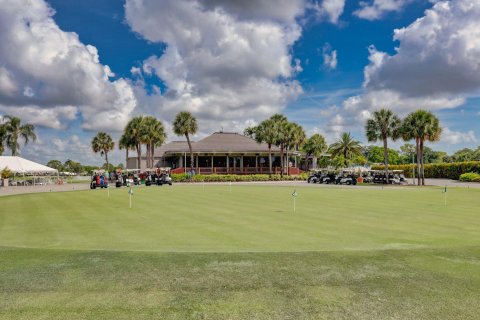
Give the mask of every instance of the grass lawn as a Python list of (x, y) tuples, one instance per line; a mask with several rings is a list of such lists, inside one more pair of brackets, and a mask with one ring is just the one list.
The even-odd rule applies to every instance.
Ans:
[(133, 208), (129, 210), (127, 189), (111, 189), (109, 198), (106, 190), (81, 191), (0, 197), (0, 319), (411, 319), (479, 319), (480, 295), (480, 189), (449, 189), (447, 208), (440, 188), (333, 188), (311, 187), (298, 188), (297, 209), (293, 214), (292, 187), (248, 186), (226, 185), (174, 186), (134, 188)]

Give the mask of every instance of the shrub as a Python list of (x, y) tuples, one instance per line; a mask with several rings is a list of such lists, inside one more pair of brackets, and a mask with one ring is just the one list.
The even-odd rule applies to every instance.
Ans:
[(465, 173), (461, 175), (459, 179), (460, 181), (469, 182), (480, 182), (480, 174), (472, 172), (468, 172), (470, 173)]
[(7, 168), (9, 167), (5, 167), (1, 172), (1, 174), (0, 174), (2, 179), (7, 179), (11, 177), (12, 173), (10, 169)]
[[(471, 172), (475, 172), (480, 173), (480, 161), (472, 161), (468, 162), (446, 163), (425, 164), (425, 178), (440, 178), (453, 179), (458, 180), (462, 174)], [(411, 164), (407, 165), (393, 165), (389, 166), (389, 170), (404, 170), (406, 177), (411, 178), (412, 176), (412, 169), (416, 170), (415, 171), (415, 177), (417, 174), (416, 165)], [(373, 166), (372, 169), (377, 170), (382, 170), (385, 168), (382, 166)]]
[[(270, 176), (266, 174), (240, 175), (227, 174), (223, 175), (222, 174), (200, 175), (202, 174), (194, 175), (191, 179), (192, 182), (241, 182), (264, 181), (284, 181), (307, 180), (307, 173), (303, 173), (297, 176), (288, 176), (286, 175), (282, 178), (279, 174)], [(171, 176), (174, 182), (190, 182), (188, 174), (181, 173), (183, 174), (172, 174)]]

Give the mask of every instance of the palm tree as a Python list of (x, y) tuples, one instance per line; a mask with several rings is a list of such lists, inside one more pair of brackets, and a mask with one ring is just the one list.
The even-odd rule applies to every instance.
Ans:
[(114, 143), (111, 137), (111, 136), (104, 132), (100, 132), (92, 139), (91, 146), (92, 146), (92, 150), (96, 153), (100, 152), (102, 156), (105, 155), (105, 158), (107, 166), (107, 171), (109, 167), (108, 154), (109, 151), (113, 150), (114, 146)]
[(190, 139), (190, 135), (194, 135), (198, 130), (198, 126), (196, 118), (189, 112), (183, 111), (177, 114), (174, 120), (173, 125), (173, 130), (176, 135), (185, 135), (189, 147), (191, 162), (191, 170), (194, 166), (194, 160), (193, 151)]
[[(285, 147), (286, 145), (286, 157), (288, 162), (289, 157), (288, 153), (292, 150), (293, 151), (298, 151), (300, 147), (304, 144), (306, 136), (304, 131), (302, 127), (296, 123), (292, 122), (289, 122), (286, 127), (286, 132), (287, 134)], [(289, 174), (289, 169), (288, 171), (289, 164), (287, 163), (286, 168), (287, 166), (287, 174)]]
[(280, 174), (283, 178), (284, 168), (284, 155), (285, 149), (289, 139), (289, 124), (288, 120), (284, 115), (280, 114), (275, 114), (269, 118), (273, 122), (275, 129), (276, 135), (274, 144), (280, 147), (280, 155), (281, 169)]
[(417, 161), (418, 185), (425, 185), (424, 166), (424, 145), (425, 141), (429, 141), (433, 142), (439, 140), (442, 130), (440, 126), (439, 119), (431, 112), (424, 110), (418, 110), (411, 113), (404, 119), (402, 127), (402, 137), (407, 141), (413, 139), (415, 140), (416, 146)]
[(3, 124), (5, 132), (4, 137), (6, 144), (10, 149), (12, 153), (12, 156), (16, 156), (20, 148), (18, 141), (19, 137), (23, 138), (25, 145), (31, 140), (36, 141), (35, 127), (31, 124), (21, 124), (21, 119), (17, 117), (10, 116), (6, 115), (8, 116), (4, 116), (4, 124)]
[(135, 144), (133, 139), (131, 139), (131, 137), (124, 133), (120, 138), (119, 141), (118, 145), (120, 150), (125, 149), (126, 153), (126, 163), (125, 161), (126, 166), (128, 166), (129, 150), (134, 150), (135, 148)]
[(137, 168), (141, 170), (141, 146), (143, 142), (142, 138), (143, 133), (144, 129), (143, 130), (144, 116), (138, 116), (133, 118), (132, 118), (126, 126), (123, 134), (130, 142), (133, 145), (137, 152)]
[(254, 133), (254, 138), (257, 143), (266, 143), (268, 147), (269, 159), (269, 175), (273, 174), (272, 173), (272, 154), (271, 147), (275, 144), (277, 137), (276, 127), (274, 121), (268, 119), (263, 121), (255, 128)]
[(330, 146), (330, 151), (333, 157), (339, 156), (343, 156), (344, 160), (344, 165), (348, 167), (348, 161), (356, 156), (361, 155), (362, 149), (359, 141), (353, 139), (350, 133), (344, 132), (340, 138)]
[(328, 147), (325, 139), (322, 135), (318, 134), (313, 134), (305, 143), (303, 149), (306, 153), (307, 157), (312, 156), (313, 158), (312, 163), (312, 167), (315, 168), (316, 166), (316, 159), (322, 155), (327, 149)]
[(389, 182), (388, 167), (388, 137), (395, 141), (400, 137), (401, 120), (398, 116), (393, 113), (393, 111), (386, 109), (381, 109), (374, 112), (372, 119), (368, 119), (365, 126), (366, 134), (368, 142), (375, 142), (379, 140), (383, 140), (385, 175), (386, 175), (387, 183)]
[(151, 169), (154, 165), (154, 152), (155, 146), (160, 146), (165, 141), (166, 137), (165, 131), (162, 122), (151, 116), (146, 116), (143, 121), (142, 140), (146, 145), (147, 155), (146, 154), (147, 167)]
[(6, 136), (6, 128), (4, 124), (0, 123), (0, 157), (3, 153), (4, 151), (4, 143)]

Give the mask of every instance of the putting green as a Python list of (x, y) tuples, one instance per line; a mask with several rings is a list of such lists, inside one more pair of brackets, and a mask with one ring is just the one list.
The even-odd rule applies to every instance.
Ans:
[(61, 193), (42, 193), (0, 198), (0, 245), (13, 247), (97, 250), (118, 250), (180, 252), (284, 252), (430, 248), (478, 245), (480, 241), (480, 190), (448, 189), (448, 205), (444, 205), (444, 195), (440, 188), (333, 188), (309, 187), (297, 188), (296, 213), (293, 212), (292, 187), (256, 186), (200, 185), (176, 185), (172, 187), (138, 187), (134, 189), (133, 206), (130, 210), (127, 189), (98, 190)]
[(0, 319), (249, 319), (478, 319), (478, 299), (480, 292), (480, 190), (448, 189), (446, 206), (441, 188), (326, 188), (317, 186), (297, 188), (296, 213), (293, 212), (292, 187), (252, 186), (225, 185), (176, 185), (172, 187), (144, 187), (134, 189), (132, 210), (128, 208), (129, 198), (125, 189), (99, 190), (0, 197)]

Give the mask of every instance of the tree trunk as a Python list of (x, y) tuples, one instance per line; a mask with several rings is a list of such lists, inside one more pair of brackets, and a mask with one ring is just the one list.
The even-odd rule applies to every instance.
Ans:
[(137, 169), (141, 169), (141, 144), (137, 144), (136, 146), (137, 154)]
[(194, 167), (194, 159), (192, 146), (190, 141), (189, 136), (188, 134), (185, 134), (189, 148), (191, 161), (191, 171)]
[(106, 162), (107, 166), (106, 167), (106, 172), (109, 172), (109, 165), (108, 156), (108, 152), (105, 152)]
[(416, 138), (416, 149), (417, 159), (416, 158), (417, 165), (417, 172), (418, 178), (417, 176), (418, 186), (422, 185), (421, 184), (421, 178), (420, 161), (421, 153), (420, 151), (419, 140), (420, 139)]
[(422, 186), (425, 186), (425, 182), (424, 165), (424, 143), (423, 139), (421, 140), (420, 140), (421, 158), (421, 170)]
[(154, 151), (154, 149), (155, 147), (153, 143), (151, 145), (151, 165), (153, 169), (155, 166)]
[(271, 144), (268, 144), (269, 154), (269, 174), (271, 177), (272, 173), (272, 157), (271, 148)]
[(129, 168), (128, 167), (128, 164), (129, 150), (127, 146), (126, 151), (126, 156), (125, 169)]
[(281, 167), (281, 171), (280, 174), (283, 179), (284, 163), (284, 146), (282, 143), (280, 146)]
[(388, 143), (386, 138), (383, 139), (384, 151), (384, 161), (385, 169), (386, 179), (386, 183), (389, 184), (389, 180), (388, 163)]
[(286, 165), (285, 163), (286, 172), (287, 176), (291, 175), (289, 173), (289, 150), (287, 147), (286, 152)]

